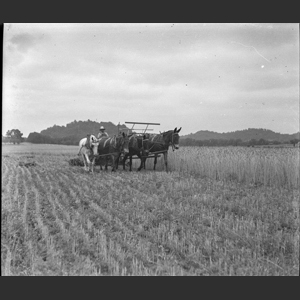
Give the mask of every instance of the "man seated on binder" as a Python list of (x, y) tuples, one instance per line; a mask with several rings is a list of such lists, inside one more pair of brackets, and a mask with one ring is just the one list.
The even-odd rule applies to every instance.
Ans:
[(102, 126), (101, 125), (99, 131), (100, 131), (97, 136), (97, 139), (100, 139), (102, 137), (109, 137), (108, 133), (106, 131), (105, 133), (105, 128)]

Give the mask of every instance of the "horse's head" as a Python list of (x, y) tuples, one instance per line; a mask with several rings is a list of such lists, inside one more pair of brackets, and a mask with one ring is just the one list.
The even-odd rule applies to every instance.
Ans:
[(174, 130), (173, 134), (172, 135), (171, 143), (172, 147), (176, 148), (174, 149), (179, 149), (179, 135), (178, 133), (180, 132), (181, 128), (177, 130), (177, 126)]
[(98, 138), (97, 140), (96, 136), (92, 135), (90, 135), (90, 143), (94, 143), (98, 142)]
[(89, 144), (90, 144), (90, 148), (93, 154), (93, 155), (97, 155), (98, 153), (98, 148), (99, 142), (97, 138), (93, 135), (90, 135)]
[(179, 149), (179, 135), (178, 133), (180, 132), (181, 128), (177, 130), (177, 126), (174, 130), (170, 130), (166, 132), (163, 133), (163, 138), (165, 142), (166, 143), (172, 146), (173, 150), (175, 149)]
[(128, 135), (123, 132), (122, 133), (122, 134), (117, 137), (117, 147), (120, 151), (126, 153), (124, 154), (129, 153), (129, 139)]

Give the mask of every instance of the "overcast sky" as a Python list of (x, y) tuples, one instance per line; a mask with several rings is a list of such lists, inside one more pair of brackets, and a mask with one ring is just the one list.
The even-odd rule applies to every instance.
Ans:
[(299, 131), (299, 24), (186, 24), (182, 23), (146, 24), (4, 24), (2, 131), (4, 135), (8, 129), (19, 128), (26, 138), (30, 132), (38, 132), (54, 125), (65, 125), (75, 120), (110, 121), (117, 125), (126, 121), (157, 122), (162, 125), (152, 127), (156, 132), (182, 127), (181, 136), (203, 130), (226, 132), (254, 128), (265, 128), (277, 132), (290, 134)]

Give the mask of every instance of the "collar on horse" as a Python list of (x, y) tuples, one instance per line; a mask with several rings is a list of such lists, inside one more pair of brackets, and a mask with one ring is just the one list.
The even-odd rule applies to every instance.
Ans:
[(90, 155), (91, 160), (92, 159), (96, 156), (97, 157), (98, 155), (97, 154), (95, 155), (93, 151), (93, 146), (91, 142), (91, 134), (87, 134), (87, 141), (85, 145), (85, 146), (90, 152), (89, 157)]
[[(149, 151), (154, 147), (154, 144), (159, 144), (163, 146), (170, 146), (171, 144), (173, 152), (175, 150), (175, 146), (173, 140), (174, 135), (177, 134), (178, 136), (178, 133), (177, 132), (173, 132), (171, 135), (171, 140), (168, 144), (160, 142), (152, 141), (153, 145), (152, 147), (150, 147)], [(161, 136), (163, 139), (163, 135), (168, 133), (169, 132), (164, 132), (155, 136)], [(154, 135), (153, 139), (155, 137)]]
[[(115, 150), (117, 151), (112, 153), (106, 154), (107, 155), (116, 154), (120, 152), (122, 152), (118, 149), (117, 144), (117, 139), (118, 137), (114, 135), (112, 138), (107, 138), (112, 140), (109, 141), (110, 146)], [(121, 148), (125, 142), (123, 139), (123, 143), (122, 143), (119, 148)], [(101, 154), (100, 156), (102, 156)]]

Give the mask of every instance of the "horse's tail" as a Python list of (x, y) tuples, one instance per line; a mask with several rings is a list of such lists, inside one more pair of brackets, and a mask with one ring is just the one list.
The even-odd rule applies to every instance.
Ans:
[(90, 137), (92, 135), (88, 134), (87, 135), (87, 140), (85, 145), (89, 150), (91, 148)]
[(80, 148), (77, 155), (80, 156), (81, 154), (81, 150), (83, 146), (80, 146)]
[(84, 138), (80, 140), (79, 144), (79, 148), (78, 155), (82, 154), (81, 153), (81, 149), (85, 146), (85, 138)]

